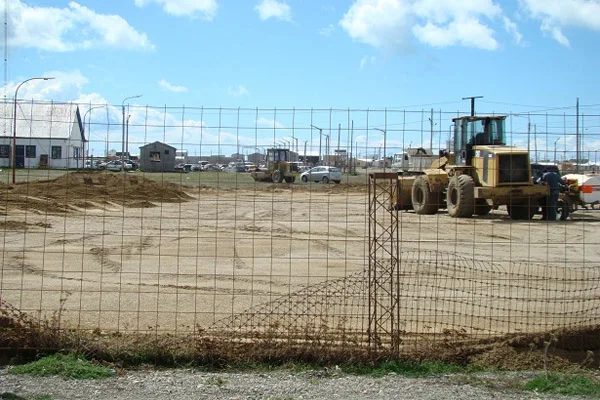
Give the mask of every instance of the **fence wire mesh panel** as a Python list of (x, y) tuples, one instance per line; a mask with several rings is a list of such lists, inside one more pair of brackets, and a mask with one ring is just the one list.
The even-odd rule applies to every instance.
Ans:
[[(313, 343), (341, 344), (400, 353), (437, 343), (471, 343), (519, 334), (541, 334), (561, 329), (579, 332), (596, 328), (600, 321), (600, 253), (596, 241), (600, 232), (598, 159), (600, 115), (490, 112), (480, 119), (460, 119), (460, 112), (439, 110), (243, 109), (17, 102), (4, 104), (4, 135), (0, 138), (2, 259), (0, 270), (0, 293), (3, 327), (17, 314), (71, 333), (142, 334), (216, 338), (245, 342), (270, 339), (296, 346)], [(556, 204), (557, 220), (550, 220), (552, 186), (543, 177), (555, 169), (563, 176)], [(484, 142), (467, 144), (479, 131), (490, 135)]]

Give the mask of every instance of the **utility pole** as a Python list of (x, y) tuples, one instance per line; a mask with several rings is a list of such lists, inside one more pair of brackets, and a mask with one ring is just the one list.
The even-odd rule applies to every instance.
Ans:
[(341, 128), (341, 124), (338, 124), (338, 139), (336, 156), (335, 161), (335, 165), (336, 167), (339, 166), (340, 148), (340, 142)]
[(466, 100), (470, 99), (471, 103), (471, 116), (475, 116), (475, 99), (482, 98), (484, 97), (482, 96), (472, 96), (468, 97), (463, 97), (462, 100)]
[(430, 119), (429, 117), (430, 123), (430, 151), (432, 155), (433, 153), (433, 130), (434, 126), (433, 113), (433, 108), (431, 108)]
[(580, 148), (579, 127), (579, 99), (577, 96), (576, 103), (576, 173), (579, 174), (580, 170)]
[(304, 141), (304, 157), (303, 162), (306, 166), (307, 164), (307, 145), (308, 141)]

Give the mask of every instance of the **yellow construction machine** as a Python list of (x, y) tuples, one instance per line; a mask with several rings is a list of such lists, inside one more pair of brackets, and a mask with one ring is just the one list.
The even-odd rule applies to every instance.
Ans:
[(284, 182), (293, 183), (299, 173), (297, 163), (292, 163), (290, 159), (290, 150), (282, 148), (270, 148), (266, 150), (264, 164), (251, 173), (251, 175), (255, 181), (262, 181), (280, 183)]
[(505, 116), (464, 116), (453, 118), (454, 136), (451, 149), (440, 152), (440, 157), (434, 161), (429, 168), (403, 175), (399, 177), (397, 194), (393, 206), (399, 209), (414, 209), (417, 214), (436, 214), (440, 208), (446, 208), (450, 217), (467, 218), (476, 215), (486, 215), (494, 208), (505, 204), (511, 219), (519, 220), (531, 219), (548, 193), (547, 185), (534, 185), (532, 178), (528, 151), (518, 147), (505, 145)]

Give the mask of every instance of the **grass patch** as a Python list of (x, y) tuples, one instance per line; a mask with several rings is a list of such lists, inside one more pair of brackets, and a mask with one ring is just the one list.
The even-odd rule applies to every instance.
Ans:
[(387, 375), (392, 373), (404, 376), (415, 377), (425, 377), (437, 375), (475, 372), (483, 370), (473, 366), (466, 366), (448, 363), (438, 362), (423, 362), (401, 361), (387, 361), (373, 367), (366, 366), (362, 367), (343, 367), (343, 372), (365, 375), (369, 375), (378, 377)]
[(8, 371), (13, 374), (39, 376), (59, 376), (67, 378), (80, 379), (97, 379), (106, 378), (114, 375), (114, 371), (106, 367), (94, 364), (75, 354), (55, 354), (27, 364), (13, 367)]
[(542, 375), (535, 377), (524, 385), (525, 390), (572, 396), (584, 396), (594, 398), (600, 398), (600, 382), (592, 378), (582, 375), (573, 375), (549, 374), (548, 376)]
[(205, 385), (215, 386), (219, 386), (220, 387), (226, 385), (228, 382), (228, 380), (218, 377), (213, 377), (206, 379), (204, 382)]
[(0, 394), (0, 400), (53, 400), (53, 397), (49, 395), (37, 395), (33, 397), (28, 398), (17, 395), (13, 393), (7, 392)]

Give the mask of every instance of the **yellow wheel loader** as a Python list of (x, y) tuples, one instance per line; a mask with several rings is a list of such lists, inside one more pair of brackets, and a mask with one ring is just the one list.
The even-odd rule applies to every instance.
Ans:
[(465, 116), (453, 118), (454, 138), (450, 151), (442, 151), (439, 158), (434, 161), (429, 168), (414, 172), (399, 177), (397, 197), (393, 206), (398, 209), (414, 209), (417, 214), (436, 214), (440, 208), (446, 208), (450, 217), (463, 218), (488, 214), (492, 208), (505, 204), (511, 218), (517, 220), (531, 219), (548, 193), (548, 188), (543, 185), (533, 185), (528, 151), (518, 147), (505, 145), (505, 116)]
[(290, 161), (290, 150), (281, 148), (271, 148), (266, 150), (264, 165), (252, 172), (251, 175), (255, 181), (261, 181), (279, 183), (285, 182), (290, 183), (294, 182), (299, 172), (297, 164)]

